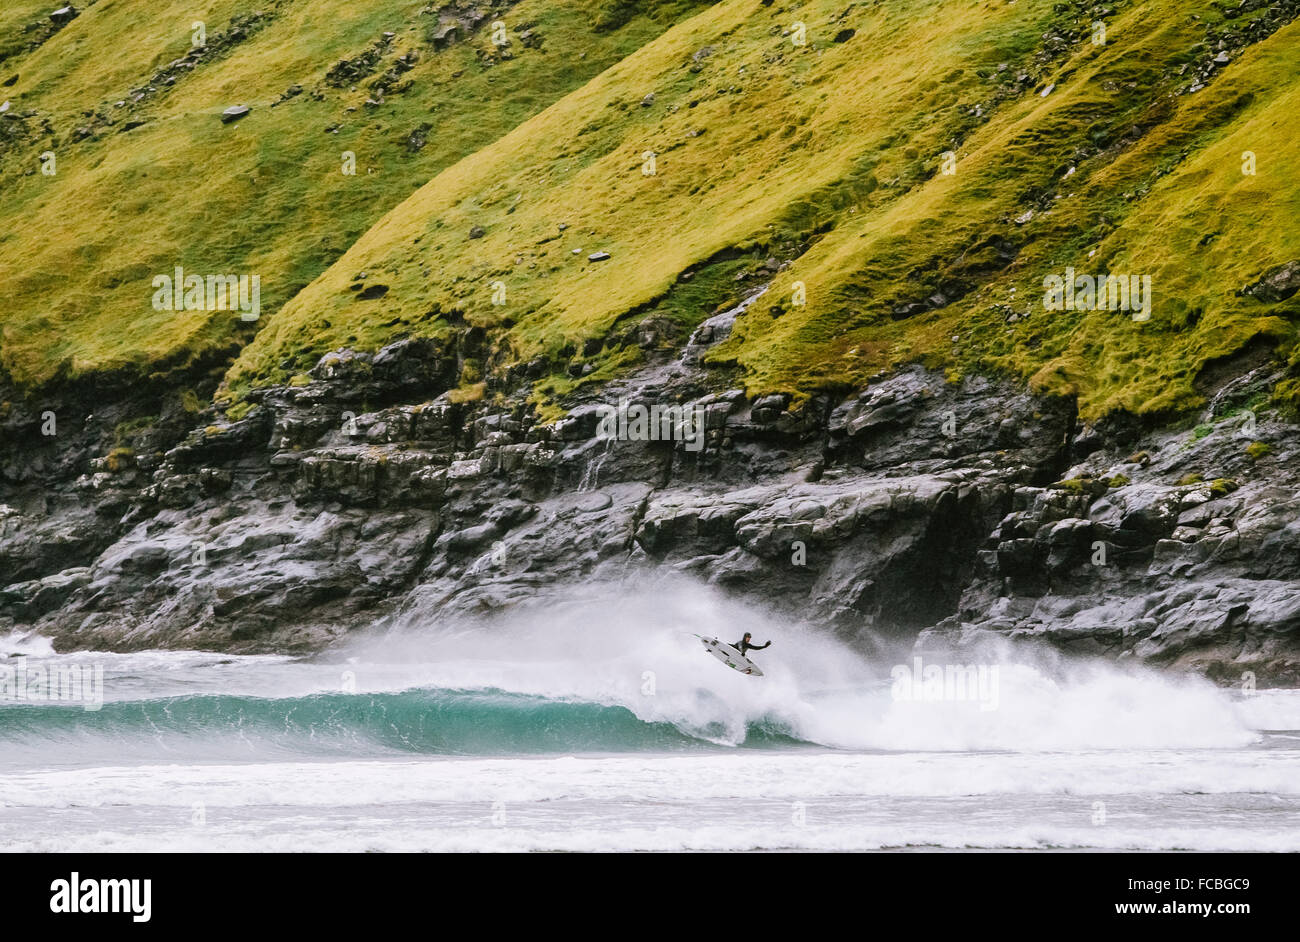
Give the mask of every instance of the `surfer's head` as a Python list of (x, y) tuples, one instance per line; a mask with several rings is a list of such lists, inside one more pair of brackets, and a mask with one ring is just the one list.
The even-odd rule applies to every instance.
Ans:
[(748, 642), (752, 638), (752, 633), (746, 632), (743, 637), (743, 641)]

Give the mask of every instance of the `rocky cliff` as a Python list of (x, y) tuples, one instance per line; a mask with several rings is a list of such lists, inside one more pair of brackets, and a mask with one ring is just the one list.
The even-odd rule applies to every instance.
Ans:
[[(881, 650), (1003, 635), (1238, 679), (1295, 682), (1300, 644), (1300, 444), (1300, 136), (1300, 1), (804, 0), (517, 0), (360, 4), (339, 0), (234, 0), (184, 23), (148, 0), (46, 7), (20, 0), (0, 14), (0, 631), (38, 629), (64, 648), (190, 646), (232, 651), (313, 651), (357, 630), (415, 619), (478, 619), (591, 594), (696, 580)], [(215, 286), (238, 285), (239, 311)]]
[[(832, 628), (866, 648), (912, 638), (958, 640), (987, 632), (1039, 639), (1073, 650), (1194, 668), (1228, 682), (1250, 669), (1266, 682), (1300, 677), (1300, 444), (1294, 426), (1251, 408), (1278, 368), (1245, 360), (1226, 369), (1199, 424), (1147, 428), (1132, 420), (1083, 425), (1068, 397), (1036, 398), (1010, 384), (972, 377), (952, 382), (916, 366), (847, 398), (814, 397), (792, 411), (785, 395), (750, 399), (737, 389), (714, 388), (695, 355), (723, 332), (709, 326), (678, 354), (664, 354), (551, 423), (539, 424), (525, 400), (462, 401), (453, 383), (475, 340), (469, 330), (448, 346), (402, 340), (372, 355), (341, 350), (321, 358), (305, 384), (267, 388), (240, 420), (179, 409), (142, 429), (123, 432), (121, 415), (157, 407), (148, 389), (94, 390), (8, 415), (3, 529), (0, 627), (40, 630), (63, 648), (197, 647), (238, 652), (313, 651), (350, 632), (405, 617), (468, 620), (622, 586), (640, 590), (671, 578), (696, 578), (791, 618)], [(703, 419), (703, 440), (622, 440), (601, 435), (601, 404), (681, 406)]]

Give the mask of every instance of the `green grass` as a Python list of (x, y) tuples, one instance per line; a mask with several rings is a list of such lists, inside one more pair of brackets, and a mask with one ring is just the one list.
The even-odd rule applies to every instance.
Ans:
[[(0, 8), (0, 82), (7, 80), (14, 72), (12, 64), (6, 61), (16, 58), (48, 30), (49, 19), (47, 14), (60, 7), (57, 3), (52, 5), (46, 0), (7, 0)], [(8, 88), (0, 91), (0, 104), (8, 96)], [(28, 26), (37, 27), (29, 32)]]
[[(899, 61), (926, 62), (938, 78), (952, 74), (963, 57), (972, 68), (1030, 48), (1050, 14), (1050, 5), (892, 4), (851, 16), (861, 35), (841, 46), (828, 41), (844, 25), (831, 22), (843, 9), (831, 3), (805, 3), (797, 15), (810, 26), (810, 44), (798, 49), (778, 32), (794, 15), (733, 1), (718, 4), (669, 32), (499, 141), (443, 172), (360, 239), (340, 262), (288, 305), (232, 370), (234, 384), (278, 379), (285, 352), (312, 353), (340, 344), (372, 345), (397, 331), (437, 333), (451, 311), (476, 324), (506, 327), (501, 342), (513, 357), (553, 356), (588, 337), (602, 336), (629, 311), (653, 304), (671, 290), (679, 274), (729, 249), (759, 246), (779, 254), (798, 254), (817, 231), (854, 214), (877, 180), (906, 177), (919, 149), (934, 153), (946, 119), (964, 128), (957, 104), (964, 88), (979, 81), (970, 69), (946, 84), (915, 80), (899, 71)], [(349, 282), (362, 269), (391, 288), (373, 314), (349, 295)], [(511, 300), (504, 312), (491, 304), (489, 286), (499, 279), (507, 284)], [(871, 36), (889, 36), (877, 56), (861, 52)], [(657, 153), (657, 175), (642, 174), (643, 152)], [(612, 254), (608, 262), (587, 265), (585, 256), (596, 249)], [(697, 51), (714, 48), (697, 72), (691, 68)], [(697, 320), (716, 305), (704, 302), (694, 314)], [(648, 91), (657, 97), (649, 109), (639, 104)], [(487, 230), (481, 239), (468, 238), (474, 225)]]
[[(21, 384), (34, 387), (59, 377), (156, 362), (240, 344), (333, 262), (377, 220), (447, 166), (493, 141), (648, 41), (699, 4), (659, 4), (654, 18), (634, 14), (617, 31), (595, 31), (588, 4), (574, 0), (531, 0), (499, 6), (512, 36), (527, 28), (543, 38), (539, 48), (513, 41), (506, 59), (490, 40), (487, 25), (440, 52), (429, 46), (424, 2), (361, 4), (332, 0), (202, 2), (179, 13), (144, 0), (101, 0), (33, 52), (0, 63), (0, 75), (19, 74), (19, 82), (0, 93), (15, 109), (39, 111), (28, 126), (53, 130), (0, 151), (0, 283), (6, 287), (0, 319), (0, 363)], [(192, 274), (260, 274), (263, 318), (251, 327), (226, 312), (152, 310), (152, 278), (179, 265)], [(209, 40), (255, 9), (271, 14), (249, 37), (131, 108), (114, 107), (191, 46), (191, 22), (205, 21)], [(371, 47), (385, 31), (396, 32), (377, 74), (411, 51), (420, 59), (400, 80), (412, 85), (375, 108), (366, 107), (374, 76), (337, 89), (323, 80), (330, 67)], [(253, 111), (235, 124), (222, 125), (219, 112), (241, 102)], [(46, 150), (56, 153), (56, 175), (33, 174)], [(0, 26), (38, 12), (25, 6), (19, 13), (6, 9)], [(411, 133), (423, 127), (427, 142), (419, 151), (408, 145)], [(356, 175), (343, 174), (343, 152), (355, 153)], [(295, 83), (304, 94), (274, 104)], [(126, 115), (146, 123), (124, 132)], [(112, 127), (87, 116), (87, 111), (112, 119)], [(75, 140), (80, 127), (92, 128), (92, 137)]]
[[(298, 377), (331, 348), (375, 349), (401, 336), (443, 336), (466, 323), (489, 329), (488, 355), (463, 378), (467, 398), (499, 393), (504, 368), (541, 357), (547, 366), (532, 395), (547, 416), (578, 389), (630, 370), (645, 357), (629, 337), (644, 320), (664, 324), (663, 343), (680, 345), (694, 325), (770, 277), (771, 287), (709, 359), (751, 395), (782, 390), (796, 397), (860, 387), (900, 364), (918, 360), (949, 374), (1004, 373), (1043, 393), (1076, 394), (1087, 421), (1114, 410), (1174, 415), (1202, 405), (1202, 370), (1258, 339), (1294, 350), (1298, 300), (1265, 305), (1238, 292), (1272, 267), (1300, 257), (1300, 146), (1290, 116), (1300, 112), (1299, 24), (1241, 50), (1204, 90), (1187, 90), (1218, 35), (1260, 16), (1170, 0), (1117, 3), (1102, 47), (1088, 41), (1094, 6), (1053, 0), (885, 0), (871, 4), (808, 0), (787, 6), (744, 0), (673, 6), (655, 22), (636, 15), (637, 3), (524, 0), (508, 15), (537, 26), (545, 52), (519, 47), (514, 59), (484, 68), (485, 35), (433, 56), (424, 46), (419, 3), (367, 10), (330, 0), (298, 0), (223, 61), (204, 66), (153, 103), (149, 125), (71, 147), (56, 189), (38, 175), (18, 178), (0, 245), (0, 283), (16, 286), (0, 339), (4, 366), (25, 383), (245, 341), (222, 395)], [(174, 39), (124, 47), (120, 61), (102, 62), (71, 31), (93, 15), (110, 34), (145, 6), (98, 4), (32, 56), (19, 87), (72, 124), (90, 89), (127, 88), (184, 46)], [(263, 272), (264, 317), (254, 333), (226, 319), (141, 311), (141, 281), (178, 263), (195, 272)], [(421, 48), (412, 89), (368, 111), (365, 84), (267, 106), (292, 81), (312, 90), (336, 59), (366, 49), (384, 28), (398, 32), (392, 51)], [(1121, 311), (1045, 311), (1043, 277), (1072, 267), (1079, 272), (1149, 274), (1155, 302), (1148, 321)], [(405, 134), (425, 121), (437, 127), (418, 155), (405, 152)], [(235, 100), (255, 105), (251, 116), (224, 128), (215, 115)], [(340, 150), (358, 153), (358, 177), (337, 174)], [(782, 31), (803, 21), (810, 43), (797, 48)], [(757, 271), (768, 256), (792, 263), (773, 277)], [(228, 2), (211, 13), (214, 23), (252, 6)], [(1257, 175), (1242, 175), (1242, 151), (1256, 153)], [(359, 273), (384, 296), (359, 298)], [(956, 174), (939, 172), (946, 151), (956, 152)], [(642, 173), (645, 152), (655, 153), (656, 174)], [(492, 303), (496, 283), (506, 286), (506, 305)], [(1300, 401), (1299, 383), (1276, 393)]]
[[(1194, 96), (1170, 97), (1170, 76), (1181, 52), (1201, 34), (1185, 17), (1153, 14), (1179, 5), (1146, 2), (1112, 25), (1106, 48), (1082, 47), (1061, 71), (1070, 73), (1046, 99), (1033, 96), (1006, 110), (969, 139), (956, 176), (933, 178), (898, 200), (832, 232), (775, 286), (781, 292), (795, 279), (818, 287), (823, 302), (768, 323), (750, 318), (726, 351), (748, 370), (753, 389), (797, 388), (815, 370), (830, 384), (856, 385), (876, 370), (912, 358), (1011, 372), (1044, 392), (1077, 393), (1085, 419), (1120, 407), (1135, 412), (1179, 411), (1202, 403), (1193, 382), (1206, 363), (1230, 354), (1260, 334), (1288, 342), (1294, 335), (1295, 305), (1262, 306), (1235, 293), (1269, 267), (1300, 255), (1299, 192), (1289, 171), (1300, 156), (1284, 116), (1300, 105), (1297, 62), (1291, 54), (1299, 30), (1293, 25), (1248, 53), (1215, 84)], [(1047, 312), (1041, 307), (1042, 277), (1070, 266), (1081, 272), (1150, 273), (1156, 302), (1150, 322), (1137, 323), (1121, 312)], [(974, 288), (959, 302), (900, 322), (888, 316), (892, 302), (924, 295), (944, 278), (966, 282)], [(1118, 139), (1130, 128), (1146, 129), (1134, 146), (1076, 162), (1070, 158), (1095, 133)], [(984, 275), (977, 246), (994, 236), (1020, 246), (1014, 264)], [(1059, 194), (1022, 229), (1010, 221), (1030, 205), (1026, 193)], [(1248, 148), (1269, 156), (1259, 177), (1242, 177), (1240, 153)], [(1173, 171), (1148, 183), (1173, 152), (1189, 151)], [(1059, 177), (1072, 165), (1078, 168), (1067, 185)], [(1241, 108), (1230, 107), (1248, 95), (1254, 100)], [(1008, 325), (1008, 309), (1020, 317)]]
[[(679, 273), (733, 249), (795, 258), (712, 358), (735, 367), (749, 392), (839, 390), (864, 385), (883, 370), (917, 359), (955, 371), (999, 371), (1017, 376), (1040, 391), (1078, 394), (1085, 418), (1119, 407), (1139, 412), (1180, 411), (1201, 402), (1194, 380), (1203, 367), (1261, 335), (1288, 343), (1294, 332), (1294, 308), (1238, 297), (1236, 291), (1270, 267), (1300, 254), (1294, 137), (1285, 131), (1300, 90), (1293, 25), (1247, 51), (1205, 90), (1181, 97), (1179, 68), (1205, 38), (1206, 15), (1194, 20), (1179, 3), (1153, 1), (1129, 5), (1111, 21), (1107, 46), (1077, 42), (1045, 67), (1033, 58), (1047, 29), (1086, 28), (1088, 17), (1050, 3), (886, 3), (863, 9), (809, 1), (797, 10), (810, 29), (811, 45), (798, 50), (773, 30), (794, 16), (727, 1), (680, 25), (497, 142), (442, 173), (362, 237), (341, 261), (294, 299), (243, 354), (229, 376), (234, 389), (283, 379), (291, 357), (299, 368), (332, 346), (375, 347), (394, 335), (441, 332), (456, 318), (493, 328), (499, 364), (545, 356), (562, 369), (572, 350), (671, 298)], [(1081, 271), (1150, 273), (1156, 302), (1151, 320), (1141, 324), (1119, 311), (1046, 313), (1039, 302), (1043, 275), (1068, 267)], [(956, 283), (959, 297), (933, 311), (899, 319), (892, 311)], [(391, 288), (381, 303), (356, 302), (347, 287), (362, 269)], [(731, 292), (720, 287), (677, 311), (684, 327), (705, 317)], [(1240, 175), (1240, 152), (1261, 154), (1258, 177)], [(1007, 92), (1007, 74), (1039, 70), (1020, 93)], [(542, 400), (572, 391), (565, 378), (539, 385)], [(935, 173), (941, 152), (958, 152), (956, 175)], [(508, 285), (508, 307), (491, 305), (489, 284)], [(658, 175), (640, 173), (645, 150), (657, 152)], [(826, 39), (846, 24), (858, 34), (842, 46)], [(789, 304), (795, 281), (806, 285), (807, 305)], [(707, 45), (715, 50), (695, 72), (691, 53)], [(608, 262), (587, 264), (593, 249), (612, 253)], [(997, 258), (998, 244), (1014, 247), (1014, 262)], [(1050, 82), (1057, 87), (1045, 98), (1033, 90)], [(1012, 220), (1036, 207), (1027, 226)]]

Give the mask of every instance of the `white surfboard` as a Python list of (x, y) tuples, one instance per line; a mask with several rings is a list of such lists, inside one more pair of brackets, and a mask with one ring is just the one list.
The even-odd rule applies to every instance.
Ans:
[(761, 669), (749, 659), (729, 644), (721, 642), (715, 638), (709, 638), (696, 634), (695, 636), (701, 640), (706, 650), (728, 666), (744, 674), (752, 676), (763, 676)]

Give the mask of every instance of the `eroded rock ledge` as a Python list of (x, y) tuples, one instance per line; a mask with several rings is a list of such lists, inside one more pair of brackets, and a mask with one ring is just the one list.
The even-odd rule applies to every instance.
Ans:
[[(36, 629), (66, 648), (196, 647), (239, 652), (316, 650), (357, 629), (415, 612), (430, 618), (472, 618), (511, 607), (542, 605), (576, 588), (692, 576), (797, 619), (823, 624), (868, 649), (882, 641), (964, 638), (987, 632), (1038, 638), (1067, 648), (1196, 669), (1228, 682), (1253, 669), (1263, 682), (1300, 680), (1300, 450), (1294, 428), (1267, 414), (1241, 411), (1276, 379), (1266, 366), (1244, 372), (1222, 387), (1199, 426), (1150, 431), (1116, 420), (1096, 429), (1079, 427), (1071, 401), (1042, 399), (976, 376), (954, 384), (914, 367), (841, 402), (817, 397), (792, 412), (784, 396), (749, 400), (739, 391), (711, 391), (693, 358), (661, 362), (605, 389), (556, 423), (539, 425), (521, 397), (463, 403), (449, 387), (458, 364), (430, 342), (407, 340), (372, 355), (339, 350), (321, 359), (306, 385), (264, 389), (238, 422), (211, 411), (189, 416), (164, 403), (150, 421), (123, 434), (123, 419), (157, 405), (125, 393), (114, 405), (70, 394), (57, 404), (58, 433), (41, 435), (42, 402), (12, 407), (5, 419), (6, 456), (0, 505), (0, 629)], [(706, 418), (706, 447), (695, 453), (674, 442), (612, 441), (597, 437), (598, 401), (697, 406)]]

